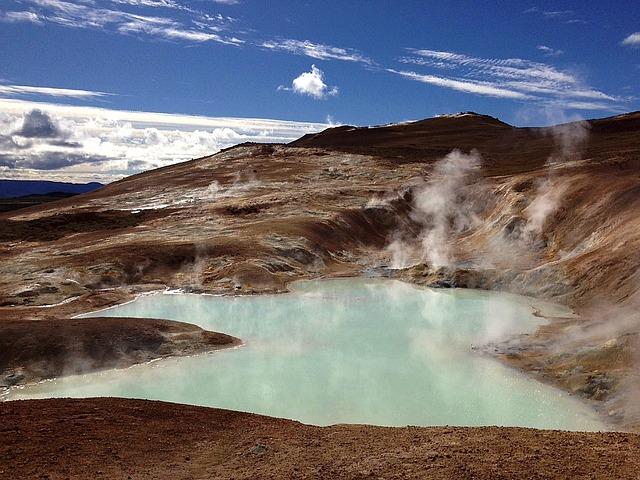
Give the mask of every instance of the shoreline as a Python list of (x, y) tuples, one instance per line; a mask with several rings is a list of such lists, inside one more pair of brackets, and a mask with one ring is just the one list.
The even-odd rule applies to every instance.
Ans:
[[(421, 290), (452, 290), (471, 291), (489, 294), (496, 293), (508, 295), (527, 301), (528, 307), (532, 310), (531, 315), (545, 320), (544, 324), (537, 326), (535, 331), (528, 334), (515, 333), (502, 340), (498, 344), (514, 340), (525, 335), (534, 335), (541, 327), (548, 326), (556, 319), (574, 319), (579, 317), (571, 307), (557, 303), (529, 296), (508, 292), (463, 287), (447, 288), (430, 287), (409, 281), (405, 278), (399, 278), (380, 276), (323, 276), (319, 278), (298, 279), (287, 282), (284, 290), (273, 292), (244, 293), (238, 294), (234, 292), (192, 292), (167, 286), (163, 288), (139, 292), (129, 298), (117, 303), (95, 310), (86, 311), (72, 316), (73, 319), (94, 318), (86, 315), (94, 315), (135, 301), (140, 297), (164, 294), (169, 295), (177, 294), (182, 295), (201, 295), (219, 297), (239, 297), (291, 295), (295, 293), (295, 284), (310, 282), (317, 282), (337, 280), (390, 280), (400, 282)], [(491, 351), (495, 346), (496, 342), (490, 342), (479, 346), (471, 345), (469, 350), (498, 362), (527, 379), (539, 382), (543, 385), (557, 389), (561, 394), (577, 400), (591, 410), (601, 419), (606, 431), (633, 432), (634, 428), (628, 428), (614, 421), (599, 406), (598, 401), (575, 393), (563, 388), (551, 377), (539, 373), (531, 369), (522, 368), (510, 361), (502, 351)], [(124, 370), (158, 361), (214, 353), (217, 349), (210, 351), (197, 352), (189, 354), (178, 353), (128, 365), (123, 367), (105, 369), (101, 371), (112, 370)], [(568, 312), (573, 317), (560, 317), (546, 314), (545, 308), (560, 308)], [(54, 381), (58, 378), (66, 377), (71, 375), (63, 375), (59, 377), (39, 380), (21, 385), (16, 388), (23, 388), (45, 382)], [(222, 348), (233, 349), (246, 345), (245, 340), (239, 339), (241, 343)], [(8, 393), (0, 396), (0, 401), (12, 401), (5, 398)], [(81, 373), (97, 373), (101, 370)]]

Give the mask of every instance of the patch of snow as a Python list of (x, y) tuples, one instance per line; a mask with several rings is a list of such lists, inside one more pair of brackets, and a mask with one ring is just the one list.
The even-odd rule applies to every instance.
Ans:
[(457, 112), (459, 113), (449, 114), (442, 114), (436, 115), (436, 118), (453, 118), (472, 117), (479, 116), (478, 114), (471, 112)]

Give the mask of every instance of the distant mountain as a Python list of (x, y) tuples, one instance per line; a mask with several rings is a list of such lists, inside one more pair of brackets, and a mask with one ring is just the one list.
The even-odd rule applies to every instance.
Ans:
[(0, 180), (0, 198), (12, 198), (30, 195), (41, 195), (55, 193), (79, 194), (93, 191), (103, 186), (103, 184), (96, 182), (81, 184), (62, 182), (31, 180)]

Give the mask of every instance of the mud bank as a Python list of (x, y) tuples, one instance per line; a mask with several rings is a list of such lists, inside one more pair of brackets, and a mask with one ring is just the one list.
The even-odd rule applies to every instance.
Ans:
[(144, 318), (96, 317), (79, 319), (17, 320), (5, 320), (0, 323), (0, 389), (62, 376), (87, 373), (107, 369), (123, 368), (161, 358), (172, 356), (199, 354), (240, 345), (242, 340), (225, 334), (207, 331), (193, 325), (175, 321)]

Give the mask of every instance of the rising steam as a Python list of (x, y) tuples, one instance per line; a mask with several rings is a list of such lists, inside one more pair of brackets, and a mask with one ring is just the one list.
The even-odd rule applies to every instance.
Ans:
[(545, 165), (547, 170), (546, 177), (538, 183), (535, 197), (524, 211), (527, 221), (524, 232), (528, 239), (541, 234), (548, 218), (558, 210), (565, 192), (566, 188), (557, 177), (556, 169), (561, 168), (566, 162), (579, 160), (588, 140), (590, 125), (585, 121), (577, 121), (551, 127), (545, 130), (545, 134), (553, 136), (554, 148)]
[(466, 154), (458, 150), (454, 150), (435, 164), (429, 181), (415, 188), (413, 194), (413, 207), (410, 218), (421, 227), (418, 246), (402, 239), (397, 232), (387, 249), (391, 255), (393, 268), (408, 267), (417, 249), (421, 261), (436, 267), (450, 265), (453, 259), (449, 239), (452, 234), (458, 234), (477, 224), (478, 220), (473, 208), (469, 202), (465, 187), (472, 181), (481, 165), (481, 157), (476, 150)]

